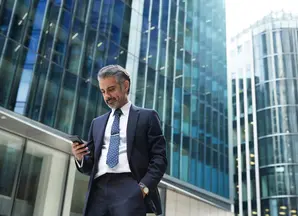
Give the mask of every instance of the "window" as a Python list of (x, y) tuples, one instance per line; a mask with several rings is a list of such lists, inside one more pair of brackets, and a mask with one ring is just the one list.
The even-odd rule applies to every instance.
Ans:
[(25, 141), (21, 138), (4, 131), (0, 130), (0, 215), (9, 215), (13, 204), (13, 197), (15, 192), (14, 187), (17, 183), (18, 175), (17, 174), (21, 160), (20, 160), (22, 153), (22, 149)]
[(13, 215), (22, 215), (27, 216), (35, 214), (38, 215), (42, 215), (46, 212), (50, 212), (54, 215), (59, 215), (62, 206), (61, 205), (64, 191), (64, 187), (68, 162), (68, 155), (64, 153), (60, 152), (30, 141), (28, 141), (26, 147), (25, 153), (22, 159), (22, 163), (20, 171), (19, 183), (16, 189), (16, 199), (13, 208)]

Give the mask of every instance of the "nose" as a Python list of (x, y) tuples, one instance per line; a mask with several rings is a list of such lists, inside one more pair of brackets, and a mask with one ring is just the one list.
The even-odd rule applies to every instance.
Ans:
[(105, 93), (104, 96), (105, 101), (106, 100), (112, 97), (111, 96), (109, 93)]
[(104, 95), (104, 99), (105, 101), (110, 97), (108, 95)]

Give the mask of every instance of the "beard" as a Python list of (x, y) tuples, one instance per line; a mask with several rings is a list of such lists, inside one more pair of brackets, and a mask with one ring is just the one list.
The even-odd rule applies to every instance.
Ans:
[(115, 108), (115, 109), (120, 107), (118, 107), (119, 101), (115, 98), (109, 98), (105, 101), (107, 105), (111, 108)]

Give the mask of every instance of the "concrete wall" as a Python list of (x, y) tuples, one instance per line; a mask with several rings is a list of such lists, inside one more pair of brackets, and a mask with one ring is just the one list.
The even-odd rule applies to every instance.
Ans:
[[(21, 187), (26, 188), (26, 193), (30, 192), (31, 187), (37, 184), (37, 192), (31, 204), (27, 200), (16, 199), (14, 205), (13, 216), (29, 215), (38, 216), (52, 216), (60, 215), (60, 210), (63, 210), (62, 216), (76, 216), (81, 215), (83, 209), (86, 190), (89, 179), (88, 177), (78, 172), (76, 169), (73, 157), (69, 158), (69, 155), (66, 153), (29, 140), (27, 140), (25, 154), (30, 156), (30, 163), (25, 163), (21, 164), (22, 170), (26, 170), (26, 175), (21, 175), (21, 178), (25, 178), (26, 184), (16, 186), (17, 191)], [(171, 184), (164, 182), (160, 188), (161, 199), (166, 209), (164, 216), (216, 216), (232, 216), (232, 213), (223, 210), (210, 204), (205, 203), (191, 196), (187, 196), (177, 192), (173, 189)], [(13, 138), (15, 135), (2, 131), (0, 126), (0, 145), (8, 146), (15, 150), (19, 147), (13, 145), (16, 143), (19, 144), (21, 151), (23, 139), (20, 139), (20, 143), (15, 142)], [(0, 215), (6, 215), (10, 213), (12, 202), (11, 197), (0, 195)], [(3, 172), (0, 176), (7, 183), (3, 186), (10, 184), (16, 184), (13, 182), (8, 182), (5, 177), (7, 173)], [(38, 182), (30, 183), (31, 176), (36, 176), (38, 172)], [(34, 159), (42, 159), (41, 166), (36, 167), (32, 166), (37, 161)], [(4, 150), (2, 155), (7, 155), (7, 151), (5, 147)], [(66, 180), (66, 192), (64, 189)], [(10, 163), (15, 162), (14, 158)], [(57, 144), (64, 145), (61, 142)], [(153, 216), (151, 213), (147, 216)], [(5, 134), (8, 136), (4, 139)], [(6, 170), (10, 167), (6, 166)], [(14, 169), (12, 172), (16, 172)], [(26, 197), (20, 197), (26, 199)]]
[(191, 198), (171, 190), (167, 190), (166, 199), (166, 212), (165, 216), (233, 216), (233, 213), (216, 207), (198, 200)]

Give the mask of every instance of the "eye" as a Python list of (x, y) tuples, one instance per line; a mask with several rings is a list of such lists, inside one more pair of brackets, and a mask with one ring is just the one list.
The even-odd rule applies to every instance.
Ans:
[(109, 92), (113, 92), (115, 89), (115, 87), (110, 88), (108, 90)]

